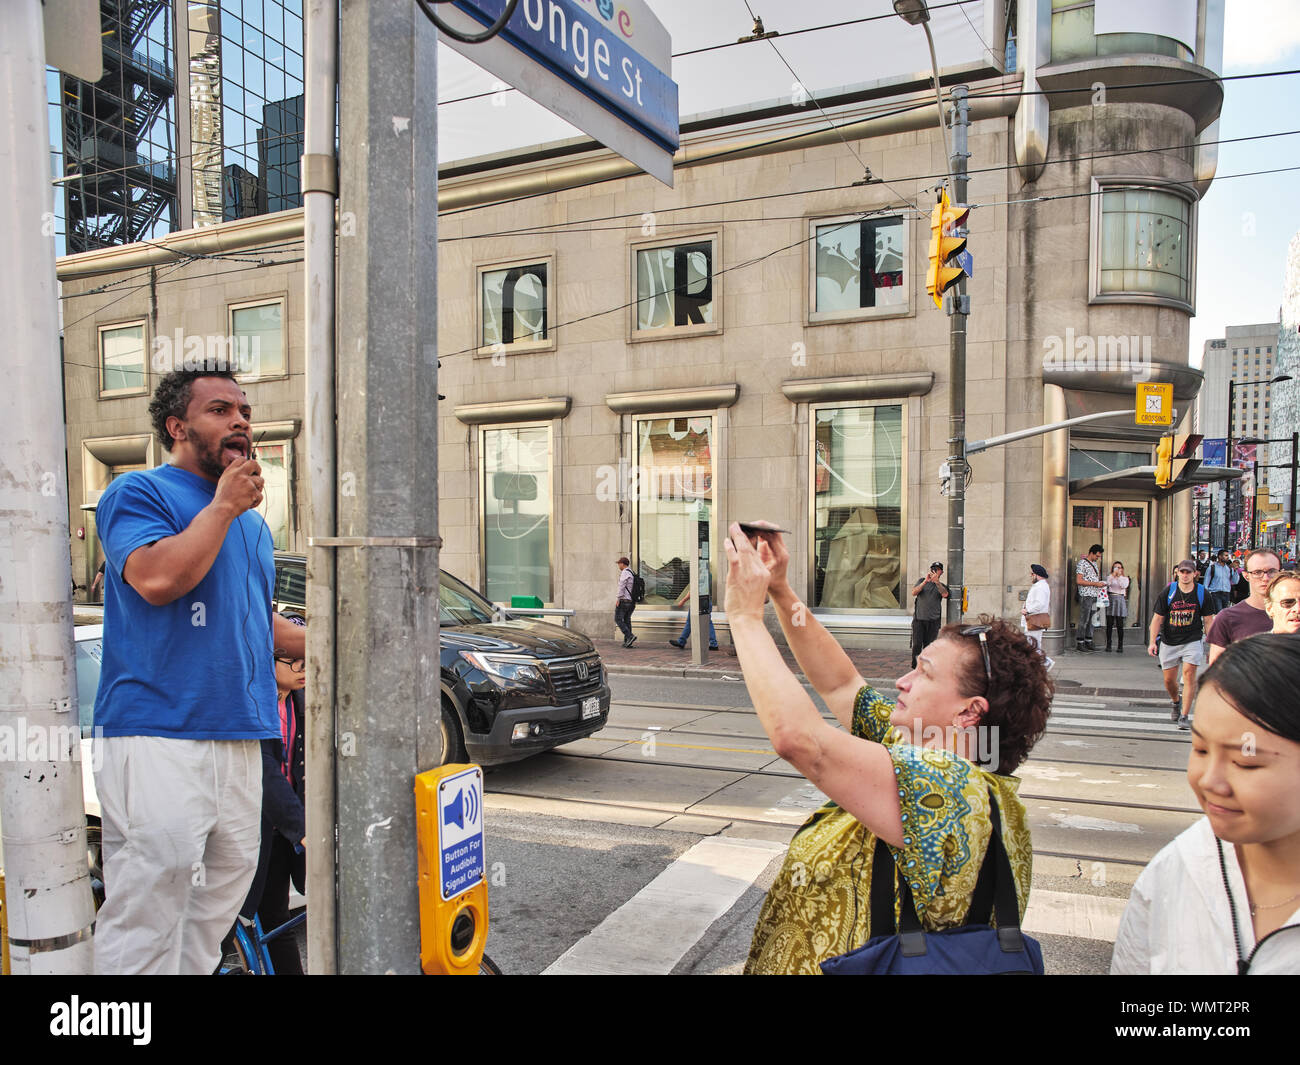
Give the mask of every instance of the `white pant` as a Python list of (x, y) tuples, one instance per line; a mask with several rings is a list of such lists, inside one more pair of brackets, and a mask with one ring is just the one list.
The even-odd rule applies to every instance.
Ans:
[(261, 748), (257, 740), (201, 741), (139, 736), (98, 738), (95, 778), (101, 806), (106, 900), (98, 915), (94, 940), (96, 974), (211, 974), (220, 962), (220, 943), (233, 925), (255, 875), (259, 851), (262, 780)]

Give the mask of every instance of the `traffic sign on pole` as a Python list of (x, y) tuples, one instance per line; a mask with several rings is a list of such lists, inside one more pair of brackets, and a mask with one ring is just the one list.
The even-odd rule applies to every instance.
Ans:
[(1135, 408), (1135, 423), (1140, 426), (1171, 426), (1173, 418), (1173, 385), (1168, 383), (1140, 383), (1136, 385)]

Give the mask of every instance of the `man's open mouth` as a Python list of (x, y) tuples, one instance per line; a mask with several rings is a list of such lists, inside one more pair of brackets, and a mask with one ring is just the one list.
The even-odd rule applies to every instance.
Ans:
[(250, 458), (251, 448), (250, 442), (247, 437), (237, 436), (225, 439), (222, 445), (223, 452), (233, 452), (240, 458)]

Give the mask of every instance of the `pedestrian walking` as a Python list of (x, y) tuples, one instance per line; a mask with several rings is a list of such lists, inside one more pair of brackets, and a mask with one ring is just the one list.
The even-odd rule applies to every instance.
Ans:
[(1231, 604), (1231, 588), (1235, 577), (1230, 562), (1229, 552), (1225, 548), (1218, 553), (1217, 558), (1208, 564), (1205, 575), (1204, 585), (1207, 592), (1212, 598), (1216, 613), (1223, 613)]
[[(1022, 623), (1026, 637), (1033, 643), (1040, 653), (1044, 653), (1042, 647), (1043, 634), (1050, 625), (1050, 588), (1048, 571), (1041, 564), (1031, 564), (1031, 581), (1022, 610)], [(1044, 655), (1046, 667), (1050, 670), (1055, 662)]]
[(1076, 565), (1076, 587), (1079, 600), (1079, 615), (1076, 627), (1076, 650), (1087, 652), (1094, 651), (1093, 637), (1094, 611), (1101, 591), (1106, 587), (1105, 582), (1100, 579), (1098, 564), (1102, 555), (1102, 546), (1094, 543)]
[(1273, 630), (1273, 621), (1268, 612), (1268, 589), (1281, 570), (1280, 560), (1274, 551), (1260, 549), (1247, 556), (1245, 571), (1251, 594), (1245, 599), (1224, 609), (1217, 615), (1208, 637), (1208, 660), (1211, 665), (1228, 645), (1238, 640)]
[(1125, 575), (1123, 563), (1115, 560), (1106, 581), (1107, 602), (1106, 613), (1106, 652), (1112, 651), (1112, 629), (1117, 633), (1117, 653), (1123, 653), (1124, 629), (1128, 614), (1127, 604), (1130, 578)]
[(1207, 671), (1198, 697), (1187, 780), (1205, 815), (1157, 854), (1136, 880), (1120, 924), (1111, 962), (1111, 974), (1229, 975), (1238, 974), (1300, 974), (1300, 773), (1300, 642), (1288, 635), (1265, 634), (1232, 643)]
[(623, 647), (630, 648), (635, 644), (637, 638), (632, 631), (630, 622), (635, 606), (634, 579), (629, 560), (625, 555), (617, 559), (619, 574), (614, 617), (616, 625), (623, 634)]
[(950, 592), (942, 580), (944, 569), (943, 564), (937, 561), (932, 563), (926, 576), (916, 582), (910, 591), (914, 599), (914, 617), (912, 623), (912, 668), (914, 669), (921, 651), (937, 637), (942, 623), (943, 601), (949, 598)]
[(98, 915), (95, 936), (96, 973), (212, 973), (220, 961), (220, 945), (247, 894), (257, 866), (262, 795), (261, 740), (278, 736), (273, 648), (299, 659), (305, 656), (303, 630), (272, 614), (273, 542), (265, 522), (256, 511), (265, 487), (249, 438), (251, 407), (231, 372), (169, 372), (159, 383), (149, 407), (155, 432), (172, 463), (116, 478), (98, 501), (97, 523), (106, 556), (105, 619), (100, 682), (95, 705), (96, 785), (101, 805), (106, 900)]
[(101, 596), (100, 590), (103, 583), (106, 570), (106, 561), (101, 561), (91, 585), (87, 599), (91, 603), (96, 602)]
[[(782, 868), (762, 907), (745, 972), (816, 974), (822, 961), (866, 943), (873, 934), (869, 880), (878, 848), (904, 870), (917, 916), (926, 932), (960, 927), (968, 917), (979, 872), (993, 837), (990, 795), (995, 797), (1021, 914), (1028, 902), (1032, 854), (1027, 815), (1011, 773), (1022, 763), (1046, 727), (1053, 690), (1040, 654), (1021, 634), (1001, 620), (988, 618), (973, 626), (947, 626), (921, 654), (917, 668), (898, 680), (898, 702), (888, 701), (866, 683), (840, 645), (802, 604), (787, 580), (789, 555), (779, 533), (755, 534), (757, 549), (735, 523), (724, 545), (729, 564), (725, 608), (754, 708), (777, 753), (831, 799), (793, 838)], [(802, 671), (839, 723), (827, 723), (790, 669), (763, 621), (768, 597)]]
[(1292, 570), (1284, 570), (1270, 583), (1267, 593), (1267, 612), (1272, 622), (1271, 633), (1293, 635), (1300, 632), (1300, 572)]
[[(718, 650), (717, 635), (711, 615), (711, 598), (707, 591), (709, 587), (708, 566), (701, 564), (700, 569), (701, 601), (701, 614), (708, 619), (709, 633), (709, 650)], [(672, 645), (680, 649), (685, 648), (690, 635), (692, 623), (692, 613), (690, 607), (690, 590), (689, 585), (683, 589), (673, 606), (685, 607), (686, 613), (684, 624), (678, 639), (667, 641)]]
[[(1197, 669), (1205, 663), (1203, 640), (1204, 633), (1214, 616), (1204, 588), (1195, 581), (1195, 563), (1190, 559), (1183, 559), (1175, 569), (1177, 580), (1158, 597), (1150, 626), (1148, 653), (1160, 661), (1165, 686), (1172, 703), (1171, 718), (1182, 730), (1190, 729), (1191, 708), (1196, 696)], [(1179, 697), (1179, 678), (1180, 668), (1182, 676), (1182, 693)]]

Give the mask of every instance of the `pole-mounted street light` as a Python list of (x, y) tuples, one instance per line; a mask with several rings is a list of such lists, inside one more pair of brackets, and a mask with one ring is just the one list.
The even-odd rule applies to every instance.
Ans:
[[(1291, 375), (1279, 374), (1268, 380), (1260, 379), (1239, 382), (1230, 380), (1228, 390), (1227, 451), (1228, 468), (1235, 468), (1235, 455), (1233, 449), (1233, 424), (1235, 411), (1234, 394), (1236, 387), (1263, 384), (1273, 384), (1292, 380)], [(1225, 490), (1224, 525), (1224, 547), (1229, 543), (1229, 525), (1232, 512), (1232, 481), (1230, 480)]]

